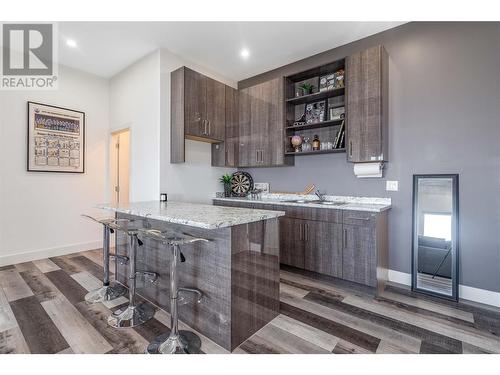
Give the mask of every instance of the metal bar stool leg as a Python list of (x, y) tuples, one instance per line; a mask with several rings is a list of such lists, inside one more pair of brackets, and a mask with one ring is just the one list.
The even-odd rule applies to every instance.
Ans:
[(201, 302), (202, 293), (195, 289), (178, 287), (178, 263), (181, 256), (180, 247), (178, 243), (171, 244), (172, 256), (170, 264), (170, 324), (171, 332), (159, 336), (152, 342), (149, 345), (146, 352), (152, 354), (193, 354), (200, 353), (201, 341), (197, 335), (189, 331), (179, 331), (178, 326), (178, 299), (180, 291), (192, 292), (198, 294), (198, 302)]
[(155, 313), (155, 309), (151, 304), (144, 302), (145, 303), (136, 304), (136, 277), (137, 273), (136, 268), (136, 256), (138, 247), (143, 243), (138, 239), (137, 232), (129, 232), (129, 274), (128, 278), (129, 296), (129, 303), (126, 308), (115, 311), (108, 319), (108, 324), (116, 328), (123, 328), (134, 327), (144, 323), (151, 319)]
[(120, 284), (115, 282), (110, 282), (109, 259), (110, 261), (110, 236), (112, 229), (105, 223), (103, 223), (103, 276), (102, 287), (95, 290), (91, 291), (85, 295), (85, 301), (92, 303), (110, 301), (120, 297), (126, 294), (126, 288)]

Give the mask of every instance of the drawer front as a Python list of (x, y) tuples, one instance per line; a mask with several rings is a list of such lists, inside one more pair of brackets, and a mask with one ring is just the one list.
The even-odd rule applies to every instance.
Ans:
[(343, 213), (343, 223), (350, 225), (360, 225), (364, 226), (371, 225), (375, 225), (377, 214), (373, 212), (355, 211), (345, 210)]
[(296, 218), (305, 220), (324, 221), (338, 223), (342, 223), (342, 211), (334, 209), (326, 208), (313, 208), (290, 206), (286, 206), (276, 205), (275, 208), (286, 212), (286, 217)]

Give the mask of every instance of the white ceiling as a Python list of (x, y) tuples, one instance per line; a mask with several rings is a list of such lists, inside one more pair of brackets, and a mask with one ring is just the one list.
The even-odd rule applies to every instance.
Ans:
[[(59, 49), (59, 60), (62, 64), (105, 77), (111, 77), (142, 57), (159, 48), (165, 48), (176, 54), (203, 66), (232, 80), (238, 81), (318, 53), (365, 37), (402, 24), (402, 22), (60, 22), (59, 27), (60, 44)], [(246, 61), (239, 56), (241, 48), (247, 48), (250, 52), (250, 56)], [(77, 43), (78, 48), (71, 48), (66, 45), (66, 38), (74, 39)]]

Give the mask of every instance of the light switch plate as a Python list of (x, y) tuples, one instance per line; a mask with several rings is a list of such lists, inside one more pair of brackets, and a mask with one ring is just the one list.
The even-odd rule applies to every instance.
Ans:
[(386, 183), (386, 191), (398, 191), (398, 181), (393, 181), (387, 180)]

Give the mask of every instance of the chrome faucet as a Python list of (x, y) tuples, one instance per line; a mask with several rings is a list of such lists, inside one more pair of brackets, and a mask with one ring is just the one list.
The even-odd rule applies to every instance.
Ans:
[(326, 194), (321, 193), (318, 188), (315, 192), (315, 194), (320, 200), (321, 201), (325, 201), (325, 196)]

